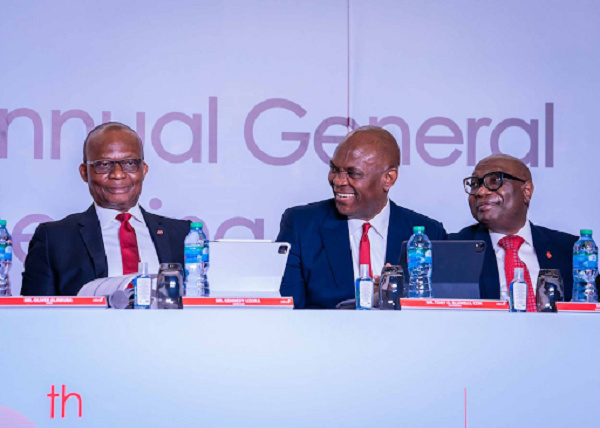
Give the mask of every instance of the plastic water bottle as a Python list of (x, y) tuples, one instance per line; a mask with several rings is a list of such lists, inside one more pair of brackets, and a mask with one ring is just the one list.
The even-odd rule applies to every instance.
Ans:
[(373, 308), (374, 285), (374, 281), (369, 275), (369, 264), (360, 264), (360, 277), (356, 280), (355, 287), (356, 309), (359, 310), (369, 310)]
[(134, 288), (134, 309), (150, 309), (151, 305), (152, 283), (151, 277), (148, 274), (148, 262), (139, 262), (138, 267), (138, 276), (133, 280)]
[(598, 302), (598, 297), (597, 290), (595, 286), (595, 280), (598, 273), (598, 248), (592, 238), (592, 230), (586, 229), (582, 229), (580, 238), (575, 244), (573, 250), (573, 287), (572, 302)]
[(202, 229), (203, 225), (201, 222), (192, 222), (191, 229), (184, 242), (185, 274), (185, 297), (194, 297), (209, 296), (209, 285), (207, 276), (207, 272), (209, 267), (209, 242)]
[(432, 265), (432, 248), (430, 240), (424, 232), (424, 226), (415, 226), (413, 229), (413, 234), (409, 239), (407, 248), (408, 256), (409, 285), (408, 290), (408, 298), (433, 298), (433, 293), (431, 285)]
[(6, 227), (6, 220), (0, 220), (0, 297), (4, 297), (11, 296), (11, 291), (9, 279), (9, 273), (12, 262), (12, 239)]
[(513, 280), (510, 284), (510, 296), (509, 300), (510, 308), (510, 312), (526, 312), (527, 306), (527, 290), (528, 286), (524, 278), (524, 268), (515, 268)]

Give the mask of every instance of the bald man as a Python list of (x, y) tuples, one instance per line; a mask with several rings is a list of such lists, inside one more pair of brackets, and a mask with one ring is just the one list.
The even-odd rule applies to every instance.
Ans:
[(278, 241), (291, 243), (291, 249), (281, 287), (281, 296), (293, 296), (295, 308), (335, 308), (338, 303), (355, 297), (354, 284), (359, 274), (359, 263), (371, 264), (372, 275), (379, 275), (385, 263), (398, 264), (402, 242), (410, 238), (414, 226), (425, 226), (425, 231), (431, 240), (446, 239), (446, 233), (442, 224), (425, 216), (397, 205), (388, 198), (388, 192), (396, 183), (400, 161), (400, 150), (394, 137), (383, 128), (366, 126), (349, 133), (338, 146), (331, 161), (328, 179), (334, 195), (332, 199), (287, 209), (282, 217)]
[(87, 184), (94, 203), (85, 212), (70, 215), (60, 221), (43, 223), (38, 226), (30, 242), (28, 254), (25, 261), (21, 294), (26, 295), (76, 295), (83, 285), (97, 278), (125, 275), (137, 272), (138, 261), (147, 262), (150, 273), (157, 273), (160, 263), (183, 263), (183, 242), (189, 230), (189, 222), (167, 218), (149, 213), (139, 206), (138, 201), (141, 194), (143, 182), (149, 168), (144, 160), (143, 145), (138, 135), (126, 125), (115, 122), (108, 122), (97, 127), (89, 133), (83, 145), (83, 161), (79, 167), (80, 178)]
[(451, 235), (449, 239), (468, 240), (482, 240), (487, 243), (483, 269), (480, 279), (480, 288), (481, 298), (506, 300), (509, 295), (508, 287), (514, 275), (514, 269), (520, 261), (524, 263), (534, 294), (540, 269), (559, 269), (565, 286), (565, 300), (570, 300), (572, 292), (572, 248), (578, 237), (569, 234), (534, 225), (528, 218), (528, 211), (534, 191), (534, 186), (529, 168), (519, 159), (508, 155), (496, 154), (481, 160), (474, 169), (472, 176), (464, 179), (464, 184), (471, 212), (477, 223)]

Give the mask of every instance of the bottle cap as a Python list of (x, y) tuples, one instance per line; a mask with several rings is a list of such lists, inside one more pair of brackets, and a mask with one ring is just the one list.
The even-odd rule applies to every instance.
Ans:
[(518, 280), (524, 281), (524, 268), (520, 268), (518, 267), (514, 269), (514, 277), (513, 281)]
[(138, 273), (141, 274), (147, 275), (148, 273), (148, 263), (146, 262), (139, 262), (138, 265)]
[(203, 227), (203, 223), (201, 222), (192, 222), (191, 224), (191, 228), (201, 228)]
[(593, 232), (591, 229), (581, 229), (580, 232), (581, 235), (589, 235), (591, 236)]
[(414, 226), (413, 228), (413, 232), (424, 232), (425, 228), (424, 226)]
[(0, 220), (0, 226), (6, 226), (7, 222), (6, 220)]
[(361, 264), (360, 267), (360, 277), (362, 278), (366, 278), (370, 277), (369, 274), (369, 265), (367, 264)]

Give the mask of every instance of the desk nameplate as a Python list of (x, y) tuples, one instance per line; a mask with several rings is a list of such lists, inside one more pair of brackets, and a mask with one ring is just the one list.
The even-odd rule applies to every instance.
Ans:
[(575, 312), (596, 313), (600, 313), (600, 303), (575, 302), (557, 302), (557, 310), (560, 312)]
[(98, 297), (56, 296), (28, 296), (24, 297), (18, 296), (12, 297), (4, 297), (0, 298), (0, 308), (32, 308), (49, 307), (72, 308), (94, 308), (105, 309), (107, 306), (107, 302), (105, 297)]
[(260, 308), (293, 309), (293, 298), (289, 297), (281, 298), (259, 298), (241, 297), (237, 298), (231, 297), (183, 297), (183, 303), (184, 309), (193, 308), (214, 308), (237, 307)]
[(450, 310), (455, 309), (499, 311), (508, 311), (508, 302), (493, 300), (480, 300), (458, 299), (438, 299), (434, 298), (426, 299), (412, 299), (402, 298), (401, 303), (402, 309), (412, 310), (413, 309), (433, 309)]

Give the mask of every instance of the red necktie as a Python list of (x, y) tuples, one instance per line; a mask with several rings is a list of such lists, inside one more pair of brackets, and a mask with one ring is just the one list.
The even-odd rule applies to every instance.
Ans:
[(527, 267), (519, 257), (518, 252), (525, 239), (520, 236), (509, 235), (502, 238), (499, 242), (500, 246), (505, 249), (505, 259), (504, 261), (506, 280), (509, 293), (510, 293), (510, 284), (514, 277), (514, 268), (523, 268), (524, 272), (525, 280), (527, 284), (527, 312), (536, 312), (536, 301), (529, 272)]
[(121, 213), (116, 216), (116, 219), (122, 223), (119, 230), (119, 236), (123, 268), (123, 275), (126, 275), (138, 272), (139, 253), (135, 231), (129, 222), (132, 216), (130, 213)]
[(363, 232), (360, 242), (359, 251), (359, 265), (365, 264), (369, 264), (369, 274), (371, 278), (373, 277), (372, 272), (371, 266), (370, 249), (370, 242), (368, 236), (368, 231), (371, 227), (370, 223), (367, 222), (362, 224)]

